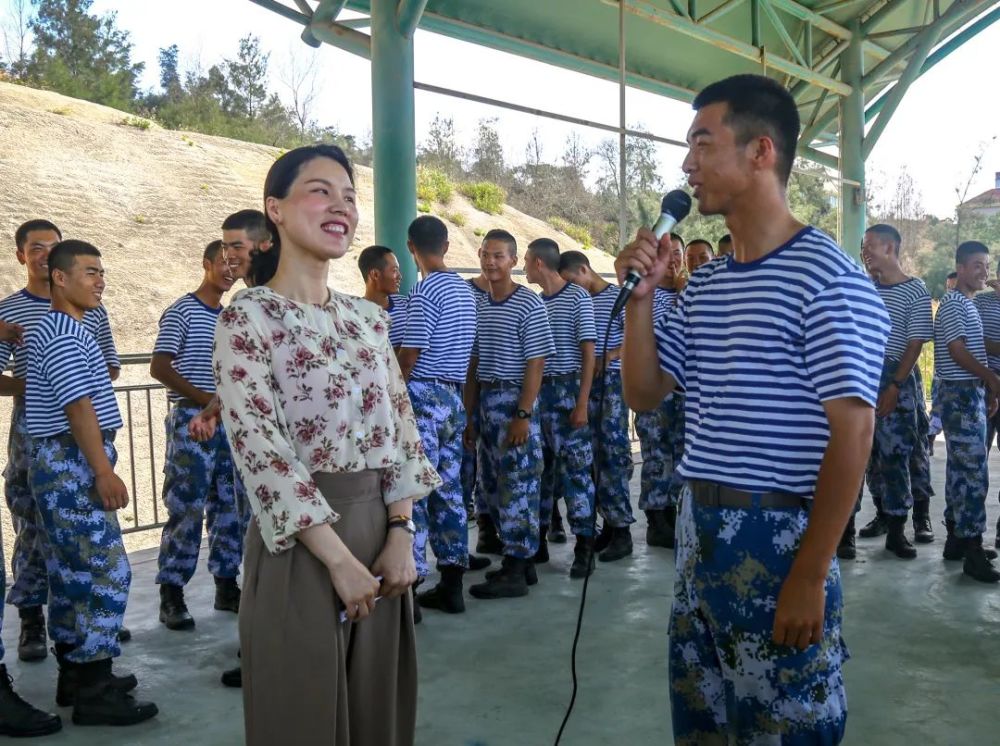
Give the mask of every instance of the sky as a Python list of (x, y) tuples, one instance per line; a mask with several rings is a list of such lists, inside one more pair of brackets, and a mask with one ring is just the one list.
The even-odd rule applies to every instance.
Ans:
[[(321, 90), (314, 117), (322, 124), (333, 124), (346, 133), (364, 136), (371, 130), (370, 66), (368, 61), (326, 45), (314, 52), (299, 40), (302, 27), (246, 0), (174, 0), (154, 3), (147, 0), (93, 0), (93, 13), (117, 12), (119, 26), (131, 32), (135, 59), (147, 63), (143, 85), (151, 89), (158, 84), (157, 50), (175, 43), (180, 47), (182, 68), (207, 67), (235, 54), (240, 37), (257, 34), (271, 57), (272, 88), (283, 94), (280, 71), (293, 54), (302, 59), (315, 54)], [(1000, 132), (1000, 101), (992, 84), (984, 83), (983, 72), (994, 70), (1000, 43), (1000, 22), (980, 34), (914, 83), (868, 160), (869, 191), (877, 199), (894, 185), (901, 170), (906, 169), (916, 182), (925, 212), (945, 218), (954, 214), (957, 187), (968, 181), (976, 154)], [(616, 126), (618, 119), (618, 92), (615, 84), (418, 30), (415, 39), (415, 80)], [(425, 92), (416, 91), (416, 125), (419, 144), (436, 114), (453, 117), (460, 143), (469, 145), (481, 117), (497, 117), (509, 162), (521, 163), (532, 131), (538, 130), (546, 160), (557, 161), (567, 137), (576, 130), (589, 146), (613, 134)], [(683, 140), (691, 115), (689, 105), (629, 89), (626, 106), (628, 122), (665, 137)], [(1000, 172), (1000, 140), (987, 148), (982, 170), (972, 183), (968, 197), (994, 187), (995, 172)], [(670, 187), (681, 180), (682, 148), (658, 144), (662, 181)], [(5, 12), (11, 0), (0, 0), (0, 10)]]

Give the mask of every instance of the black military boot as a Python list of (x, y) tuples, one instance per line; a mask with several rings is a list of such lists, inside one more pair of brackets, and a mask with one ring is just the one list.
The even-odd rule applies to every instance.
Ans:
[(224, 671), (221, 676), (221, 682), (224, 686), (232, 688), (242, 688), (242, 672), (241, 665), (232, 669)]
[(549, 562), (549, 556), (547, 536), (548, 526), (543, 523), (540, 527), (540, 532), (539, 547), (532, 560), (535, 564), (544, 564)]
[[(529, 561), (525, 568), (525, 581), (528, 586), (535, 586), (538, 582), (537, 570), (533, 562)], [(502, 567), (499, 569), (493, 570), (486, 572), (484, 576), (486, 580), (490, 580), (501, 573)]]
[(47, 656), (47, 639), (44, 613), (41, 606), (19, 608), (19, 616), (21, 621), (18, 648), (18, 658), (22, 661), (28, 662), (44, 660)]
[(980, 582), (989, 583), (995, 583), (1000, 582), (1000, 573), (992, 563), (988, 557), (982, 546), (982, 536), (977, 536), (964, 539), (965, 547), (965, 554), (963, 566), (963, 573)]
[(483, 554), (492, 554), (501, 555), (503, 551), (503, 544), (500, 539), (491, 516), (487, 514), (480, 514), (477, 519), (478, 533), (478, 539), (476, 548), (476, 552)]
[[(57, 706), (66, 707), (73, 705), (76, 694), (80, 686), (80, 665), (72, 663), (65, 658), (73, 647), (58, 642), (53, 649), (59, 668), (57, 681), (56, 700)], [(137, 680), (134, 674), (127, 674), (123, 676), (117, 676), (112, 673), (110, 680), (111, 686), (124, 692), (133, 691), (137, 686)]]
[(886, 515), (887, 532), (885, 548), (901, 559), (911, 559), (916, 558), (917, 553), (916, 549), (905, 534), (906, 516), (895, 516)]
[(150, 702), (138, 701), (130, 694), (116, 687), (112, 682), (111, 659), (102, 660), (78, 665), (79, 684), (75, 697), (72, 720), (75, 725), (97, 725), (124, 726), (136, 724), (154, 717), (158, 712), (157, 706)]
[(997, 549), (1000, 549), (1000, 519), (998, 519), (996, 530), (996, 535), (994, 545)]
[(611, 562), (619, 560), (632, 554), (633, 552), (633, 543), (630, 528), (626, 526), (624, 527), (617, 527), (612, 529), (613, 534), (611, 540), (606, 549), (599, 554), (598, 559), (602, 562)]
[(873, 538), (887, 534), (888, 528), (887, 517), (879, 511), (875, 516), (870, 522), (860, 529), (858, 535), (862, 538)]
[[(943, 552), (943, 559), (951, 561), (964, 560), (967, 546), (964, 538), (959, 537), (954, 533), (955, 525), (953, 520), (946, 520), (946, 541)], [(995, 550), (981, 546), (980, 540), (980, 547), (988, 560), (994, 560), (998, 556)]]
[(676, 519), (676, 507), (670, 506), (663, 510), (646, 510), (647, 521), (646, 540), (647, 546), (667, 548), (674, 548), (674, 531)]
[(61, 731), (62, 723), (58, 715), (45, 712), (33, 706), (21, 698), (13, 689), (13, 683), (5, 665), (0, 663), (0, 735), (17, 738), (43, 736)]
[(563, 544), (567, 542), (567, 536), (557, 500), (553, 503), (553, 509), (551, 521), (548, 532), (548, 538), (552, 543)]
[(191, 629), (195, 626), (195, 622), (188, 610), (184, 599), (183, 588), (175, 585), (161, 584), (160, 589), (161, 600), (159, 614), (159, 620), (172, 630), (182, 630)]
[(836, 551), (838, 559), (851, 560), (856, 559), (856, 538), (855, 519), (853, 513), (848, 521)]
[(610, 543), (613, 536), (613, 528), (607, 520), (603, 520), (601, 529), (595, 539), (594, 548), (595, 553), (599, 553), (605, 550)]
[(570, 577), (576, 579), (584, 578), (591, 574), (595, 568), (595, 553), (594, 549), (595, 539), (592, 537), (577, 536), (574, 548), (574, 559), (570, 569)]
[(470, 554), (468, 556), (468, 569), (471, 571), (478, 571), (490, 566), (492, 562), (489, 558)]
[(934, 535), (931, 521), (929, 513), (929, 501), (922, 500), (914, 502), (912, 520), (916, 543), (921, 544), (933, 543), (934, 539)]
[(238, 614), (241, 596), (241, 591), (235, 578), (224, 578), (216, 577), (215, 582), (216, 588), (214, 604), (214, 609), (221, 611), (230, 611)]
[(463, 593), (463, 580), (464, 568), (450, 565), (441, 567), (440, 572), (440, 581), (435, 587), (418, 595), (417, 599), (421, 608), (435, 609), (452, 614), (464, 613), (465, 609)]
[(490, 573), (487, 581), (470, 587), (470, 595), (479, 599), (491, 599), (520, 597), (528, 594), (527, 573), (527, 566), (531, 564), (529, 560), (505, 555), (500, 570), (495, 573)]

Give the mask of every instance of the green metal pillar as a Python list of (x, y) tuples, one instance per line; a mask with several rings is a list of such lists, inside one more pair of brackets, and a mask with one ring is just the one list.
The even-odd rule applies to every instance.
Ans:
[(866, 221), (865, 206), (865, 164), (863, 154), (864, 128), (864, 115), (862, 34), (856, 21), (852, 26), (852, 39), (841, 57), (842, 81), (851, 86), (851, 92), (841, 99), (840, 116), (840, 165), (842, 182), (840, 189), (841, 216), (840, 231), (840, 242), (845, 252), (858, 259)]
[(416, 267), (407, 249), (407, 228), (416, 215), (416, 153), (414, 99), (414, 54), (413, 39), (400, 31), (397, 21), (397, 0), (371, 0), (371, 15), (372, 134), (375, 202), (375, 241), (392, 249), (399, 262), (403, 277), (401, 292), (406, 294), (418, 278)]

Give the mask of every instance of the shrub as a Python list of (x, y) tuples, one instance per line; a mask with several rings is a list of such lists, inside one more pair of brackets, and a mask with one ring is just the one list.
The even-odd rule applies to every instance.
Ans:
[(489, 182), (464, 183), (460, 188), (460, 192), (470, 200), (474, 207), (480, 211), (495, 215), (500, 213), (507, 196), (504, 188)]
[(431, 206), (428, 202), (424, 201), (418, 201), (417, 206), (417, 212), (424, 214), (431, 212)]
[(555, 228), (573, 239), (586, 248), (592, 247), (594, 242), (589, 229), (584, 226), (577, 225), (569, 221), (559, 217), (550, 217), (547, 222)]
[(417, 171), (417, 195), (419, 200), (425, 202), (447, 204), (451, 199), (454, 190), (454, 186), (445, 173), (432, 168), (419, 167)]
[(143, 130), (147, 130), (152, 126), (152, 122), (150, 120), (139, 117), (127, 116), (120, 121), (120, 124), (124, 126), (128, 126)]
[(467, 221), (465, 215), (458, 212), (453, 211), (449, 212), (444, 212), (441, 217), (458, 227), (464, 227)]
[(134, 218), (134, 222), (138, 224), (145, 224), (147, 220), (145, 216), (141, 215), (135, 215)]
[(477, 237), (483, 237), (486, 233), (485, 229), (479, 228), (478, 227), (473, 229), (473, 234)]
[(60, 106), (60, 107), (49, 109), (49, 112), (57, 115), (64, 116), (70, 114), (70, 108), (66, 106)]

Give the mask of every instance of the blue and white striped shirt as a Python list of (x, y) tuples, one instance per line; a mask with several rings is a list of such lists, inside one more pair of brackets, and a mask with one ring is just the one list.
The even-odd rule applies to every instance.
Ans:
[(453, 272), (432, 272), (415, 285), (409, 297), (406, 326), (401, 347), (421, 350), (411, 373), (411, 379), (441, 379), (458, 383), (465, 383), (476, 331), (477, 303), (469, 284)]
[[(25, 330), (25, 345), (16, 345), (12, 342), (0, 342), (0, 369), (5, 368), (13, 355), (13, 376), (25, 380), (27, 372), (27, 341), (33, 330), (50, 309), (51, 303), (49, 299), (36, 296), (23, 289), (0, 301), (0, 320), (21, 325)], [(85, 312), (83, 319), (83, 325), (95, 338), (102, 352), (107, 366), (120, 369), (121, 365), (112, 334), (108, 314), (103, 305)]]
[(830, 433), (823, 402), (855, 397), (875, 406), (889, 324), (888, 313), (870, 281), (832, 239), (815, 228), (806, 227), (780, 248), (753, 262), (739, 263), (732, 259), (707, 264), (693, 275), (674, 312), (656, 322), (655, 333), (661, 367), (687, 390), (685, 452), (679, 473), (687, 479), (707, 480), (749, 492), (779, 491), (811, 498)]
[(585, 342), (596, 342), (597, 336), (593, 301), (589, 293), (574, 283), (567, 282), (560, 290), (550, 296), (540, 294), (548, 315), (550, 328), (556, 353), (547, 357), (544, 370), (544, 376), (561, 375), (580, 372), (582, 364), (581, 344)]
[(477, 303), (478, 304), (485, 302), (489, 299), (489, 291), (479, 288), (479, 286), (474, 283), (472, 279), (467, 279), (466, 281), (472, 290)]
[[(996, 292), (991, 289), (986, 292), (980, 293), (975, 296), (973, 301), (980, 315), (983, 328), (984, 340), (1000, 343), (1000, 300), (997, 296)], [(989, 367), (996, 372), (1000, 372), (1000, 356), (987, 354)]]
[(70, 425), (64, 411), (65, 406), (89, 396), (102, 430), (116, 430), (123, 425), (105, 359), (92, 333), (72, 317), (60, 311), (50, 311), (39, 321), (26, 344), (28, 361), (25, 402), (27, 428), (31, 436), (37, 438), (59, 435), (70, 431)]
[(902, 357), (908, 344), (915, 340), (926, 342), (933, 339), (933, 327), (931, 298), (923, 281), (918, 278), (910, 278), (902, 282), (892, 285), (876, 284), (876, 289), (885, 304), (891, 323), (891, 328), (886, 345), (886, 359), (898, 362)]
[(409, 297), (391, 293), (388, 298), (389, 305), (385, 310), (389, 316), (390, 321), (389, 328), (389, 337), (390, 345), (394, 348), (398, 348), (402, 342), (406, 327), (406, 322), (407, 310)]
[(675, 308), (679, 296), (678, 292), (672, 289), (668, 289), (657, 286), (654, 290), (653, 305), (653, 316), (654, 320), (658, 320)]
[[(599, 357), (604, 353), (605, 345), (605, 335), (608, 330), (608, 323), (611, 312), (621, 289), (615, 285), (608, 285), (605, 289), (592, 296), (595, 317), (596, 335), (595, 355)], [(607, 351), (610, 353), (621, 348), (623, 344), (624, 330), (624, 314), (622, 310), (611, 324), (611, 329), (608, 338)], [(615, 359), (607, 365), (607, 370), (621, 370), (621, 359)]]
[[(206, 305), (191, 292), (176, 301), (165, 310), (159, 321), (159, 329), (153, 352), (169, 355), (172, 359), (172, 366), (188, 383), (202, 391), (212, 393), (216, 391), (213, 369), (213, 346), (215, 329), (222, 307), (212, 308)], [(168, 390), (168, 399), (172, 402), (180, 401), (183, 397), (173, 390)]]
[(478, 358), (477, 381), (505, 381), (519, 383), (523, 381), (526, 362), (530, 360), (554, 355), (555, 349), (545, 305), (537, 295), (519, 284), (510, 296), (498, 302), (489, 297), (479, 308), (476, 339), (472, 355)]
[(958, 339), (963, 339), (968, 352), (985, 367), (988, 363), (984, 341), (983, 326), (980, 314), (972, 300), (956, 290), (951, 290), (944, 295), (938, 307), (934, 321), (935, 378), (942, 380), (957, 381), (977, 380), (977, 376), (958, 365), (954, 360), (948, 348), (948, 344)]

